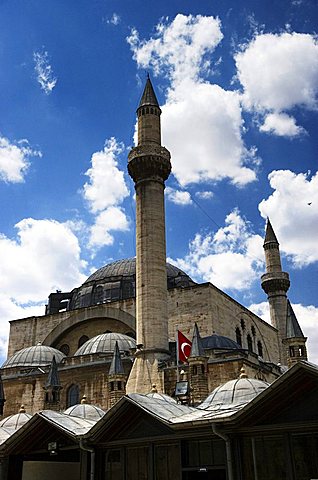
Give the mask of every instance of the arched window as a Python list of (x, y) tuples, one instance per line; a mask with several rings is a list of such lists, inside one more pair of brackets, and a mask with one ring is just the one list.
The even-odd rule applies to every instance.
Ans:
[(252, 335), (255, 336), (256, 336), (256, 331), (254, 326), (252, 326), (251, 329)]
[(69, 355), (70, 349), (69, 345), (68, 344), (64, 344), (58, 349), (67, 356)]
[(67, 406), (69, 407), (74, 405), (79, 404), (79, 386), (77, 385), (71, 385), (68, 390), (67, 395)]
[(252, 339), (249, 333), (247, 336), (247, 342), (248, 350), (249, 352), (253, 352), (253, 344)]
[(241, 322), (241, 327), (244, 332), (245, 329), (245, 323), (244, 319), (241, 319), (240, 324)]
[(85, 335), (83, 335), (83, 337), (82, 335), (78, 341), (78, 348), (80, 348), (85, 342), (89, 340), (89, 337)]
[(263, 347), (261, 342), (259, 341), (258, 340), (257, 347), (258, 351), (258, 355), (261, 357), (263, 357)]
[(235, 332), (236, 334), (236, 341), (241, 347), (242, 345), (242, 337), (241, 332), (239, 328), (240, 327), (237, 327)]

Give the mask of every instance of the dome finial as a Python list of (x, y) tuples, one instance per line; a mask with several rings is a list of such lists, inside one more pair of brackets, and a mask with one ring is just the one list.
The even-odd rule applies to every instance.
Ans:
[(247, 375), (244, 367), (243, 366), (240, 370), (240, 375), (239, 377), (240, 379), (244, 378), (248, 378), (248, 375)]
[(151, 394), (152, 393), (158, 393), (158, 391), (156, 385), (157, 384), (152, 384)]
[(87, 398), (85, 394), (84, 394), (81, 400), (81, 404), (86, 404), (87, 402)]
[(19, 411), (19, 413), (25, 413), (26, 412), (25, 408), (23, 404), (21, 404)]

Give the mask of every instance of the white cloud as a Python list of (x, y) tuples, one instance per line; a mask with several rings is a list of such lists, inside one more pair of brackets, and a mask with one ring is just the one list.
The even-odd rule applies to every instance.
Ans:
[(68, 226), (53, 220), (37, 220), (30, 218), (21, 221), (15, 225), (17, 232), (17, 236), (14, 240), (0, 234), (0, 263), (1, 293), (6, 295), (20, 306), (29, 302), (40, 302), (46, 299), (49, 293), (57, 289), (68, 290), (81, 283), (86, 279), (81, 270), (86, 266), (80, 258), (80, 247), (77, 239)]
[[(299, 304), (292, 304), (292, 306), (298, 321), (305, 336), (308, 337), (307, 346), (308, 360), (313, 363), (318, 364), (318, 317), (318, 308), (312, 305), (306, 306)], [(269, 306), (268, 302), (262, 302), (258, 304), (254, 304), (250, 305), (249, 309), (266, 321), (270, 324)]]
[(310, 109), (317, 109), (318, 77), (318, 43), (315, 35), (285, 32), (280, 34), (259, 34), (235, 56), (237, 71), (237, 76), (244, 89), (243, 102), (246, 108), (255, 110), (261, 113), (275, 114), (274, 117), (269, 117), (263, 126), (263, 131), (271, 132), (280, 135), (286, 130), (293, 135), (302, 133), (291, 117), (288, 122), (286, 117), (276, 116), (296, 106), (300, 106)]
[(195, 194), (198, 198), (206, 200), (209, 199), (213, 198), (214, 194), (212, 191), (197, 191)]
[[(171, 23), (163, 22), (156, 26), (156, 35), (148, 41), (140, 40), (137, 30), (133, 30), (128, 39), (138, 66), (144, 68), (153, 68), (155, 74), (165, 74), (170, 82), (166, 103), (162, 108), (164, 121), (162, 123), (163, 141), (172, 153), (173, 161), (173, 173), (183, 187), (189, 183), (228, 178), (237, 185), (243, 185), (255, 180), (255, 173), (251, 167), (255, 161), (255, 149), (248, 150), (242, 141), (243, 121), (241, 114), (240, 95), (204, 81), (203, 76), (212, 69), (212, 54), (223, 37), (219, 19), (199, 15), (195, 16), (191, 15), (187, 16), (179, 14)], [(214, 66), (220, 60), (215, 59)]]
[(252, 163), (255, 159), (255, 152), (246, 150), (241, 136), (243, 125), (241, 114), (240, 97), (237, 93), (223, 90), (220, 86), (204, 83), (187, 83), (170, 92), (166, 104), (162, 107), (163, 115), (162, 132), (164, 144), (168, 147), (171, 152), (173, 160), (173, 172), (180, 184), (184, 186), (190, 183), (228, 178), (237, 185), (244, 185), (256, 179), (255, 172), (243, 163)]
[(54, 77), (52, 68), (49, 62), (49, 57), (48, 52), (43, 50), (44, 51), (38, 51), (33, 53), (33, 59), (35, 63), (35, 71), (37, 76), (37, 80), (40, 85), (42, 89), (47, 95), (50, 94), (56, 85), (57, 81), (57, 77)]
[(89, 177), (89, 182), (84, 185), (83, 194), (85, 199), (89, 202), (90, 208), (93, 213), (99, 212), (109, 207), (122, 202), (124, 198), (128, 196), (129, 192), (124, 179), (124, 172), (118, 168), (118, 163), (116, 156), (122, 153), (124, 148), (123, 144), (119, 143), (113, 137), (106, 141), (103, 151), (93, 153), (91, 160), (92, 167), (84, 173)]
[(190, 274), (194, 278), (202, 279), (211, 282), (221, 289), (236, 290), (244, 290), (249, 288), (254, 281), (259, 278), (260, 272), (263, 272), (263, 259), (262, 247), (263, 239), (258, 235), (253, 234), (250, 230), (249, 224), (242, 218), (236, 209), (226, 217), (225, 222), (226, 226), (218, 230), (214, 235), (210, 234), (204, 236), (198, 233), (189, 245), (189, 253), (182, 259), (172, 260), (172, 262)]
[(33, 150), (28, 144), (27, 140), (22, 140), (13, 144), (6, 138), (0, 136), (0, 179), (6, 182), (19, 183), (23, 182), (29, 166), (29, 158), (32, 157), (37, 156), (41, 157), (42, 155), (40, 151)]
[(175, 83), (182, 82), (186, 79), (193, 80), (197, 80), (201, 68), (208, 69), (210, 64), (205, 54), (212, 52), (222, 39), (223, 35), (220, 28), (221, 24), (219, 19), (212, 17), (199, 15), (195, 16), (178, 14), (169, 25), (167, 19), (156, 26), (156, 35), (148, 41), (140, 41), (138, 33), (134, 28), (127, 39), (132, 49), (137, 64), (142, 68), (152, 67), (156, 74), (166, 72)]
[(83, 196), (88, 202), (90, 209), (95, 216), (94, 223), (90, 229), (89, 241), (88, 246), (95, 249), (113, 244), (114, 239), (109, 231), (124, 231), (128, 230), (128, 220), (120, 205), (125, 198), (129, 195), (129, 191), (125, 182), (124, 173), (119, 167), (117, 158), (124, 150), (124, 145), (118, 142), (113, 137), (106, 141), (103, 151), (93, 153), (91, 160), (91, 168), (85, 173), (89, 178), (89, 182), (85, 183), (83, 189)]
[(106, 23), (108, 24), (111, 24), (115, 26), (119, 25), (121, 18), (118, 14), (114, 12), (112, 16), (110, 18), (106, 19)]
[(304, 128), (297, 126), (295, 118), (284, 113), (272, 113), (265, 116), (264, 124), (260, 126), (260, 131), (269, 133), (273, 133), (280, 136), (294, 137), (304, 133)]
[(295, 265), (300, 267), (309, 264), (318, 260), (318, 245), (317, 241), (318, 235), (318, 173), (313, 175), (301, 173), (297, 174), (289, 170), (280, 170), (271, 172), (268, 177), (272, 188), (274, 191), (267, 199), (263, 199), (259, 206), (259, 211), (264, 218), (269, 217), (281, 246), (281, 250), (291, 257)]
[(173, 203), (174, 203), (178, 205), (188, 205), (192, 204), (191, 194), (187, 191), (183, 191), (174, 189), (170, 187), (166, 187), (165, 192), (167, 196), (168, 199)]
[(113, 207), (109, 207), (97, 215), (94, 225), (91, 228), (89, 246), (94, 248), (103, 246), (107, 246), (112, 245), (114, 241), (114, 237), (109, 233), (112, 231), (127, 231), (129, 228), (129, 224), (126, 216), (124, 212), (119, 207), (115, 207), (111, 206)]

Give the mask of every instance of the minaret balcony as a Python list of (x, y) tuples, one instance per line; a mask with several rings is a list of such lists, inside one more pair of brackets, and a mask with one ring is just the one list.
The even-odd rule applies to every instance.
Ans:
[(272, 272), (270, 273), (266, 273), (261, 276), (261, 284), (264, 291), (268, 294), (273, 294), (277, 293), (282, 292), (286, 293), (290, 285), (289, 274), (285, 272)]

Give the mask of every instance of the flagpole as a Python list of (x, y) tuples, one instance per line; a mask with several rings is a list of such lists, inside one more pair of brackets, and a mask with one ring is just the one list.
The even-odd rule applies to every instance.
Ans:
[(178, 325), (176, 325), (176, 354), (177, 370), (177, 382), (179, 382), (179, 348), (178, 331)]

